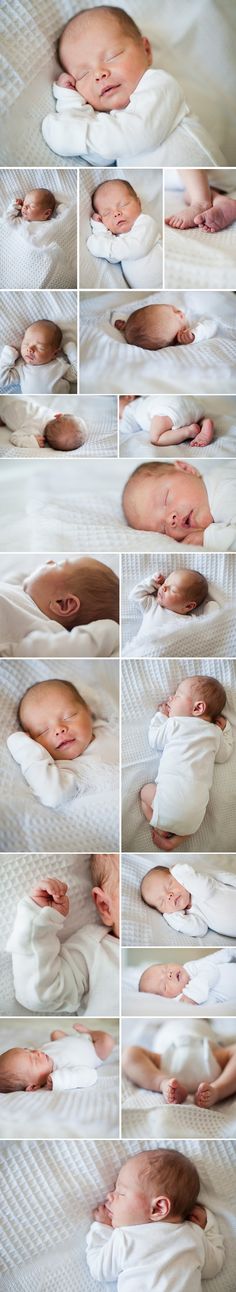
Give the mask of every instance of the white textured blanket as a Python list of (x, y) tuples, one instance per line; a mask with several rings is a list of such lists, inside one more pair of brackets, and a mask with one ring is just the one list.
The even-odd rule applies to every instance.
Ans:
[[(82, 1089), (59, 1092), (42, 1089), (32, 1092), (14, 1092), (6, 1095), (0, 1094), (0, 1133), (5, 1139), (15, 1137), (22, 1139), (35, 1135), (36, 1124), (38, 1137), (53, 1139), (91, 1137), (104, 1135), (108, 1139), (118, 1135), (119, 1118), (118, 1041), (118, 1028), (114, 1020), (106, 1021), (98, 1019), (89, 1021), (89, 1026), (108, 1030), (114, 1037), (116, 1044), (108, 1060), (97, 1069), (97, 1080), (94, 1086)], [(55, 1028), (55, 1019), (33, 1019), (0, 1021), (0, 1053), (15, 1045), (37, 1048), (49, 1042), (51, 1031)], [(56, 1019), (56, 1025), (69, 1034), (75, 1035), (72, 1020)]]
[[(51, 411), (51, 416), (56, 412), (66, 413), (85, 420), (87, 428), (87, 433), (85, 441), (78, 450), (73, 450), (73, 457), (115, 457), (117, 452), (117, 401), (115, 396), (84, 396), (62, 395), (58, 396), (48, 395), (35, 398), (34, 403), (40, 408), (48, 407)], [(31, 437), (29, 428), (29, 443), (22, 447), (17, 446), (11, 442), (11, 433), (6, 424), (0, 428), (0, 457), (15, 458), (36, 458), (40, 462), (42, 456), (54, 461), (55, 457), (65, 459), (65, 453), (53, 449), (48, 445), (40, 449), (36, 441)], [(8, 395), (10, 414), (11, 408), (13, 396)], [(4, 417), (5, 415), (6, 402), (4, 398)], [(1, 395), (0, 398), (0, 418), (1, 416)]]
[[(71, 663), (63, 661), (14, 662), (14, 666), (7, 661), (2, 662), (0, 671), (1, 729), (1, 789), (2, 797), (1, 820), (1, 851), (33, 848), (38, 852), (46, 848), (50, 850), (57, 849), (117, 850), (119, 834), (117, 744), (118, 661), (75, 661)], [(7, 737), (16, 727), (16, 711), (19, 700), (25, 689), (33, 682), (51, 677), (67, 678), (74, 681), (97, 716), (107, 719), (114, 731), (114, 767), (106, 767), (106, 796), (104, 796), (104, 768), (97, 765), (95, 783), (82, 788), (84, 792), (58, 812), (43, 807), (34, 796), (21, 775), (20, 768), (11, 757), (6, 746)]]
[[(80, 288), (120, 288), (127, 285), (125, 277), (121, 264), (110, 263), (104, 259), (93, 257), (87, 247), (87, 239), (90, 233), (91, 197), (96, 187), (105, 180), (121, 179), (131, 182), (142, 203), (142, 211), (146, 214), (150, 215), (156, 220), (158, 231), (162, 232), (162, 171), (132, 169), (132, 175), (130, 180), (130, 170), (115, 168), (114, 173), (105, 168), (87, 169), (82, 170), (79, 176), (80, 258)], [(162, 285), (161, 278), (153, 282), (154, 286)]]
[[(139, 456), (142, 460), (154, 458), (161, 461), (163, 457), (174, 459), (177, 453), (183, 458), (195, 458), (197, 466), (198, 453), (202, 451), (194, 445), (195, 441), (184, 441), (178, 446), (174, 445), (162, 447), (151, 444), (148, 431), (143, 429), (143, 412), (145, 416), (145, 400), (138, 399), (127, 405), (120, 420), (119, 433), (120, 456), (125, 457)], [(211, 417), (214, 422), (214, 440), (202, 450), (204, 458), (231, 457), (235, 455), (236, 441), (236, 398), (232, 396), (219, 396), (209, 395), (201, 399), (202, 409), (202, 415)], [(156, 413), (163, 411), (163, 396), (156, 394)], [(188, 401), (190, 421), (195, 420), (192, 412), (195, 401), (190, 395)], [(179, 401), (177, 395), (173, 402), (178, 413)]]
[[(73, 288), (77, 286), (76, 222), (77, 182), (76, 171), (57, 170), (44, 169), (31, 169), (20, 172), (16, 169), (2, 171), (0, 179), (0, 279), (2, 288), (24, 289), (29, 288)], [(56, 199), (57, 205), (52, 218), (47, 222), (28, 223), (20, 218), (13, 221), (6, 219), (6, 212), (9, 202), (16, 197), (22, 197), (33, 188), (50, 188)]]
[[(62, 330), (63, 340), (63, 351), (68, 354), (69, 362), (75, 363), (76, 353), (77, 317), (77, 291), (59, 291), (55, 293), (46, 289), (43, 293), (34, 291), (0, 293), (0, 349), (9, 344), (19, 347), (25, 330), (30, 324), (45, 317), (58, 323)], [(14, 389), (14, 394), (17, 393), (17, 385)], [(1, 392), (6, 394), (1, 386)]]
[[(165, 946), (192, 946), (196, 948), (196, 938), (186, 934), (180, 933), (170, 926), (159, 912), (145, 903), (141, 898), (140, 885), (143, 878), (149, 869), (158, 865), (169, 867), (175, 864), (174, 854), (168, 857), (166, 853), (157, 852), (155, 858), (152, 853), (139, 854), (123, 853), (122, 862), (122, 930), (123, 944), (127, 946), (145, 945), (158, 947)], [(236, 863), (236, 855), (229, 854), (211, 853), (199, 856), (191, 852), (191, 865), (204, 874), (214, 874), (218, 870), (231, 872), (235, 875)], [(209, 928), (207, 934), (203, 937), (198, 937), (197, 944), (202, 947), (213, 946), (231, 945), (233, 940), (216, 933)], [(178, 862), (181, 863), (181, 856), (178, 852)]]
[[(225, 686), (227, 697), (225, 713), (232, 724), (234, 737), (236, 725), (236, 668), (234, 660), (205, 658), (184, 660), (183, 664), (177, 660), (124, 660), (122, 664), (123, 748), (123, 846), (127, 851), (152, 852), (159, 854), (152, 841), (151, 831), (141, 812), (139, 800), (139, 791), (144, 784), (154, 781), (158, 772), (159, 758), (157, 753), (153, 754), (148, 743), (148, 730), (150, 721), (161, 701), (174, 691), (181, 680), (194, 674), (213, 675)], [(235, 851), (235, 823), (234, 794), (236, 761), (236, 746), (234, 742), (234, 751), (227, 764), (215, 765), (213, 783), (205, 816), (199, 830), (182, 843), (181, 852), (198, 851)], [(170, 855), (178, 859), (180, 848)]]
[[(185, 1104), (175, 1106), (167, 1105), (161, 1093), (154, 1093), (137, 1087), (123, 1073), (122, 1088), (122, 1134), (126, 1137), (137, 1135), (141, 1138), (147, 1136), (153, 1137), (159, 1130), (160, 1135), (185, 1137), (199, 1135), (204, 1139), (209, 1137), (224, 1139), (235, 1135), (236, 1119), (236, 1100), (235, 1096), (219, 1103), (211, 1109), (202, 1109), (194, 1104), (193, 1097), (188, 1095)], [(159, 1021), (123, 1020), (123, 1045), (140, 1045), (150, 1050), (158, 1050), (158, 1030), (163, 1029)], [(219, 1019), (217, 1028), (213, 1025), (211, 1030), (215, 1035), (215, 1044), (227, 1043), (227, 1020)], [(182, 1027), (180, 1020), (173, 1019), (171, 1024), (165, 1025), (171, 1028), (172, 1037), (178, 1045), (179, 1031)], [(235, 1041), (235, 1030), (231, 1040)], [(191, 1020), (191, 1030), (193, 1026), (193, 1020)]]
[[(122, 555), (122, 653), (127, 657), (161, 657), (201, 655), (234, 656), (236, 652), (236, 573), (234, 557), (230, 554), (208, 553), (191, 554), (186, 550), (185, 556), (181, 552), (172, 554), (166, 552), (158, 561), (145, 555), (134, 554)], [(159, 627), (155, 644), (153, 639), (149, 642), (148, 635), (139, 642), (136, 638), (143, 621), (142, 606), (129, 597), (136, 584), (149, 579), (154, 574), (162, 574), (166, 577), (172, 572), (183, 568), (196, 570), (205, 575), (208, 581), (209, 598), (193, 614), (184, 616), (176, 614), (174, 626), (172, 616), (166, 611), (163, 633)]]

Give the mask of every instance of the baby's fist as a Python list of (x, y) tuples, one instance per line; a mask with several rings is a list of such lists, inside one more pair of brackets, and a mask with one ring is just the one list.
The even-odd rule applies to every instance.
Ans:
[(204, 1230), (207, 1223), (207, 1214), (205, 1206), (201, 1204), (196, 1203), (191, 1212), (188, 1218), (191, 1222), (195, 1223)]
[(108, 1226), (112, 1227), (112, 1222), (107, 1210), (105, 1204), (100, 1204), (93, 1210), (93, 1219)]
[(156, 587), (157, 587), (161, 586), (164, 582), (164, 578), (163, 574), (158, 574), (160, 575), (154, 575), (153, 577), (153, 581)]
[(57, 911), (63, 916), (67, 916), (69, 909), (69, 899), (67, 895), (67, 885), (58, 880), (53, 878), (49, 878), (42, 882), (39, 887), (35, 888), (31, 893), (32, 900), (41, 907), (47, 906)]
[(158, 706), (158, 711), (161, 711), (164, 715), (168, 717), (169, 715), (169, 702), (167, 701), (165, 702), (161, 702)]
[(75, 89), (76, 82), (74, 77), (68, 73), (64, 73), (60, 74), (57, 80), (56, 84), (65, 88), (68, 88)]
[(53, 1083), (51, 1074), (50, 1073), (47, 1077), (46, 1083), (45, 1086), (46, 1089), (52, 1091), (53, 1087)]
[(23, 207), (23, 200), (25, 199), (20, 198), (16, 198), (15, 201), (16, 205), (21, 207), (22, 205)]
[(216, 725), (223, 731), (225, 728), (227, 720), (226, 719), (224, 716), (225, 715), (219, 715), (215, 720), (215, 725)]

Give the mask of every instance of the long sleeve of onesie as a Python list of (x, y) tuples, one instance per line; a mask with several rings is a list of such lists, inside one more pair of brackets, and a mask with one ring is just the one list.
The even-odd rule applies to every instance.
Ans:
[(165, 921), (172, 927), (188, 936), (205, 936), (208, 930), (208, 925), (201, 912), (198, 908), (198, 904), (202, 899), (206, 903), (210, 900), (212, 880), (210, 876), (195, 871), (191, 865), (178, 863), (171, 867), (171, 873), (175, 879), (189, 891), (192, 897), (194, 910), (191, 908), (185, 911), (180, 911), (165, 913), (164, 916)]
[(107, 1281), (112, 1282), (116, 1280), (124, 1268), (126, 1259), (127, 1247), (126, 1235), (125, 1230), (120, 1228), (115, 1230), (108, 1226), (99, 1222), (94, 1222), (91, 1226), (86, 1241), (86, 1251), (87, 1261), (91, 1275), (95, 1279), (99, 1282)]
[(11, 401), (3, 396), (1, 399), (1, 416), (7, 427), (13, 433), (10, 441), (19, 446), (22, 444), (28, 445), (32, 439), (36, 445), (40, 453), (36, 438), (37, 435), (43, 435), (47, 422), (52, 418), (52, 409), (37, 404), (33, 400), (15, 397), (13, 396)]
[[(223, 1238), (219, 1230), (215, 1217), (207, 1207), (207, 1223), (205, 1228), (202, 1232), (205, 1260), (201, 1272), (202, 1278), (207, 1279), (213, 1278), (221, 1271), (225, 1256)], [(192, 1228), (195, 1228), (194, 1223)]]
[(76, 1068), (74, 1067), (66, 1066), (63, 1068), (51, 1072), (52, 1086), (53, 1092), (62, 1092), (69, 1090), (87, 1088), (95, 1084), (97, 1080), (97, 1071), (84, 1066)]
[(222, 964), (229, 963), (236, 958), (236, 950), (234, 954), (231, 949), (223, 948), (221, 950), (199, 961), (198, 959), (194, 961), (186, 963), (185, 967), (190, 976), (190, 981), (184, 989), (183, 995), (200, 1005), (207, 1001), (210, 989), (215, 983), (215, 971), (218, 965)]
[(153, 718), (151, 720), (148, 733), (148, 738), (151, 749), (164, 749), (167, 732), (167, 729), (169, 718), (160, 711), (157, 711)]
[(233, 751), (233, 744), (234, 746), (232, 729), (231, 725), (227, 719), (225, 728), (222, 731), (218, 726), (218, 730), (220, 730), (220, 742), (218, 750), (215, 757), (215, 761), (218, 763), (223, 763), (228, 761)]
[(44, 748), (23, 732), (18, 732), (11, 735), (6, 742), (12, 756), (20, 765), (22, 773), (33, 792), (43, 805), (55, 809), (70, 801), (79, 793), (78, 779), (71, 768), (66, 769), (61, 767), (59, 762), (55, 762)]
[(91, 233), (87, 241), (87, 247), (93, 256), (107, 259), (110, 262), (116, 263), (126, 258), (137, 260), (149, 253), (158, 237), (156, 222), (151, 216), (142, 213), (136, 220), (131, 230), (124, 234), (113, 235), (102, 223), (91, 219)]
[(21, 207), (18, 206), (15, 199), (12, 199), (7, 208), (4, 215), (5, 219), (12, 222), (21, 217)]
[(13, 972), (16, 1000), (26, 1008), (33, 1010), (45, 1009), (68, 1010), (72, 1013), (77, 1010), (89, 986), (89, 975), (86, 960), (79, 948), (79, 934), (76, 949), (76, 959), (74, 948), (73, 961), (67, 950), (68, 943), (60, 944), (60, 934), (64, 927), (65, 917), (50, 907), (41, 908), (29, 897), (24, 897), (18, 905), (14, 927), (6, 948), (12, 955)]
[(183, 99), (182, 91), (176, 80), (165, 72), (150, 68), (144, 74), (131, 96), (127, 107), (104, 114), (93, 110), (77, 91), (54, 84), (53, 91), (56, 102), (56, 115), (51, 113), (46, 116), (42, 124), (42, 133), (46, 142), (53, 151), (67, 157), (83, 154), (90, 157), (91, 153), (111, 161), (128, 153), (132, 156), (151, 147), (159, 146), (188, 113), (188, 108)]
[(35, 630), (30, 631), (22, 641), (17, 644), (17, 648), (12, 653), (21, 658), (27, 657), (66, 658), (80, 658), (111, 657), (117, 655), (119, 650), (119, 628), (115, 621), (103, 619), (87, 625), (77, 626), (69, 632), (64, 627), (57, 634), (50, 631), (50, 621), (48, 621), (48, 633), (40, 632), (40, 627), (35, 627)]
[(151, 600), (157, 602), (157, 585), (154, 576), (149, 577), (134, 586), (130, 594), (130, 600), (137, 602), (140, 606), (144, 614), (149, 610)]
[(1, 351), (0, 360), (0, 379), (2, 387), (6, 389), (19, 384), (20, 379), (16, 364), (19, 359), (19, 351), (14, 347), (6, 344)]

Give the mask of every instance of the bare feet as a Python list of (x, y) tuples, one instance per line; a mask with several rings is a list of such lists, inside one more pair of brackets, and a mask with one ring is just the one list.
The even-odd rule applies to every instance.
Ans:
[[(181, 230), (185, 229), (194, 228), (194, 224), (198, 223), (198, 218), (206, 209), (206, 204), (200, 203), (195, 203), (197, 204), (187, 206), (187, 208), (165, 218), (165, 223), (170, 226)], [(209, 200), (207, 199), (207, 205)]]
[(214, 1088), (213, 1084), (207, 1082), (203, 1082), (199, 1084), (194, 1099), (195, 1104), (203, 1108), (208, 1108), (213, 1106), (217, 1101), (217, 1092)]
[(214, 233), (221, 231), (231, 225), (236, 219), (236, 200), (222, 194), (217, 196), (214, 200), (213, 206), (196, 215), (194, 221), (195, 225), (202, 226), (208, 231)]
[(161, 1084), (160, 1089), (164, 1097), (166, 1103), (171, 1104), (180, 1104), (186, 1100), (187, 1094), (187, 1089), (174, 1077), (170, 1078), (164, 1078)]
[(161, 850), (167, 851), (171, 851), (178, 847), (183, 841), (183, 836), (181, 837), (169, 832), (160, 832), (153, 827), (151, 831), (153, 843)]
[(200, 432), (198, 427), (198, 433), (195, 438), (194, 445), (201, 448), (206, 446), (211, 443), (214, 437), (214, 425), (213, 421), (209, 418), (203, 418), (200, 425)]

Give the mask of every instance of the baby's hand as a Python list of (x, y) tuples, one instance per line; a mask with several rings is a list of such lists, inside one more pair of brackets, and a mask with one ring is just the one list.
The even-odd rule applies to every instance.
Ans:
[(163, 574), (158, 574), (160, 575), (154, 575), (153, 578), (153, 582), (155, 583), (156, 587), (162, 586), (165, 580), (165, 578)]
[(38, 444), (40, 448), (43, 447), (45, 447), (45, 439), (43, 435), (36, 435), (35, 437)]
[(207, 1214), (205, 1206), (201, 1204), (196, 1203), (188, 1217), (189, 1221), (195, 1223), (203, 1229), (205, 1229), (207, 1222)]
[(69, 909), (69, 899), (67, 895), (67, 890), (68, 886), (55, 878), (48, 878), (40, 884), (40, 886), (34, 889), (31, 893), (32, 900), (41, 907), (48, 906), (57, 911), (64, 916), (67, 916)]
[(53, 1083), (51, 1074), (49, 1074), (44, 1088), (51, 1091), (53, 1088)]
[(16, 198), (15, 200), (15, 204), (20, 207), (24, 205), (23, 204), (24, 199), (20, 198)]
[(226, 724), (227, 720), (224, 716), (225, 715), (219, 715), (215, 720), (215, 725), (218, 725), (222, 731), (225, 729)]
[(165, 702), (161, 702), (158, 706), (158, 711), (161, 711), (165, 716), (169, 717), (169, 702), (167, 701)]
[(186, 545), (189, 544), (194, 545), (203, 546), (204, 530), (198, 530), (190, 529), (188, 534), (186, 536), (181, 542)]
[(93, 1213), (93, 1219), (107, 1225), (107, 1226), (112, 1227), (112, 1221), (105, 1204), (100, 1204), (94, 1209)]
[(193, 1000), (183, 994), (179, 997), (180, 1002), (182, 1002), (190, 1004), (196, 1004), (196, 1001)]
[(75, 78), (71, 75), (68, 73), (61, 73), (57, 79), (56, 84), (59, 85), (63, 86), (65, 88), (70, 88), (75, 89), (76, 83)]

